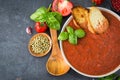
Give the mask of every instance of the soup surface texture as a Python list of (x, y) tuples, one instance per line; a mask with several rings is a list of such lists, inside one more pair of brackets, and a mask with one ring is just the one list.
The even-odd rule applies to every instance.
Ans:
[[(78, 39), (78, 43), (77, 45), (73, 45), (68, 42), (67, 40), (62, 42), (63, 49), (65, 56), (70, 64), (76, 69), (81, 72), (91, 75), (101, 75), (111, 71), (116, 68), (116, 67), (120, 65), (120, 21), (115, 17), (111, 14), (107, 12), (102, 11), (103, 15), (108, 19), (110, 25), (106, 32), (102, 34), (93, 34), (86, 29), (85, 28), (86, 36), (84, 38), (80, 39)], [(72, 19), (68, 25), (72, 26), (75, 29), (77, 29), (74, 24), (73, 21)]]

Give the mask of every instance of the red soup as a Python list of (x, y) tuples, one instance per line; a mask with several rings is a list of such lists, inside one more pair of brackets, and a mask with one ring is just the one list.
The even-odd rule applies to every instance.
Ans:
[[(63, 41), (62, 46), (63, 44), (63, 50), (66, 57), (69, 63), (76, 69), (81, 72), (91, 75), (101, 75), (109, 72), (116, 68), (116, 67), (120, 65), (120, 22), (117, 18), (110, 14), (106, 12), (102, 12), (104, 15), (109, 21), (110, 25), (108, 30), (104, 33), (99, 35), (95, 34), (93, 34), (87, 30), (85, 30), (86, 34), (86, 36), (84, 38), (80, 39), (78, 39), (78, 43), (77, 45), (73, 45), (71, 44), (67, 41)], [(76, 29), (75, 24), (74, 26), (73, 21), (71, 21), (68, 25), (72, 26), (75, 30)]]

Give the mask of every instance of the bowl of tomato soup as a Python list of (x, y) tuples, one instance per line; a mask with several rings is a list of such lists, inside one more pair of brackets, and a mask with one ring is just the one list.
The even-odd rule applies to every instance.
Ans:
[[(94, 34), (90, 32), (86, 29), (85, 28), (86, 36), (84, 38), (80, 39), (78, 39), (78, 44), (76, 45), (71, 44), (67, 41), (69, 40), (61, 41), (60, 42), (60, 46), (62, 53), (63, 56), (66, 61), (73, 70), (82, 75), (89, 77), (96, 77), (94, 78), (103, 77), (114, 73), (120, 69), (120, 35), (120, 17), (116, 14), (113, 12), (109, 10), (104, 8), (98, 7), (102, 12), (104, 16), (108, 19), (110, 25), (106, 32), (102, 34)], [(73, 22), (73, 19), (72, 14), (68, 19), (63, 26), (61, 32), (65, 31), (66, 27), (68, 25), (74, 28), (75, 29), (77, 29)]]

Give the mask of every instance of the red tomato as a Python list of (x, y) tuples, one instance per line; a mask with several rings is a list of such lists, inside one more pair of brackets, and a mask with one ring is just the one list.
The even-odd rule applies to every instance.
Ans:
[(104, 0), (92, 0), (92, 3), (94, 3), (94, 5), (98, 5), (102, 4)]
[(58, 6), (59, 0), (54, 0), (52, 4), (52, 11), (58, 11)]
[(44, 23), (36, 22), (35, 24), (35, 28), (36, 32), (41, 33), (46, 31), (47, 30), (47, 26), (46, 23)]
[(72, 10), (73, 6), (72, 2), (71, 2), (67, 0), (54, 0), (52, 6), (52, 11), (59, 12), (61, 14), (63, 15), (61, 16), (66, 16), (70, 14), (71, 12), (71, 8)]

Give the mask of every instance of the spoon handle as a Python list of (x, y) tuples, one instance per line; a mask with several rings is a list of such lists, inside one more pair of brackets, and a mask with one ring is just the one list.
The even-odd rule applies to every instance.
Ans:
[(53, 45), (58, 44), (57, 35), (57, 31), (53, 29), (50, 29), (51, 38), (52, 38)]
[(60, 49), (59, 49), (57, 36), (57, 30), (51, 29), (50, 28), (50, 32), (52, 40), (53, 47), (52, 50), (52, 55), (56, 55), (59, 54)]

